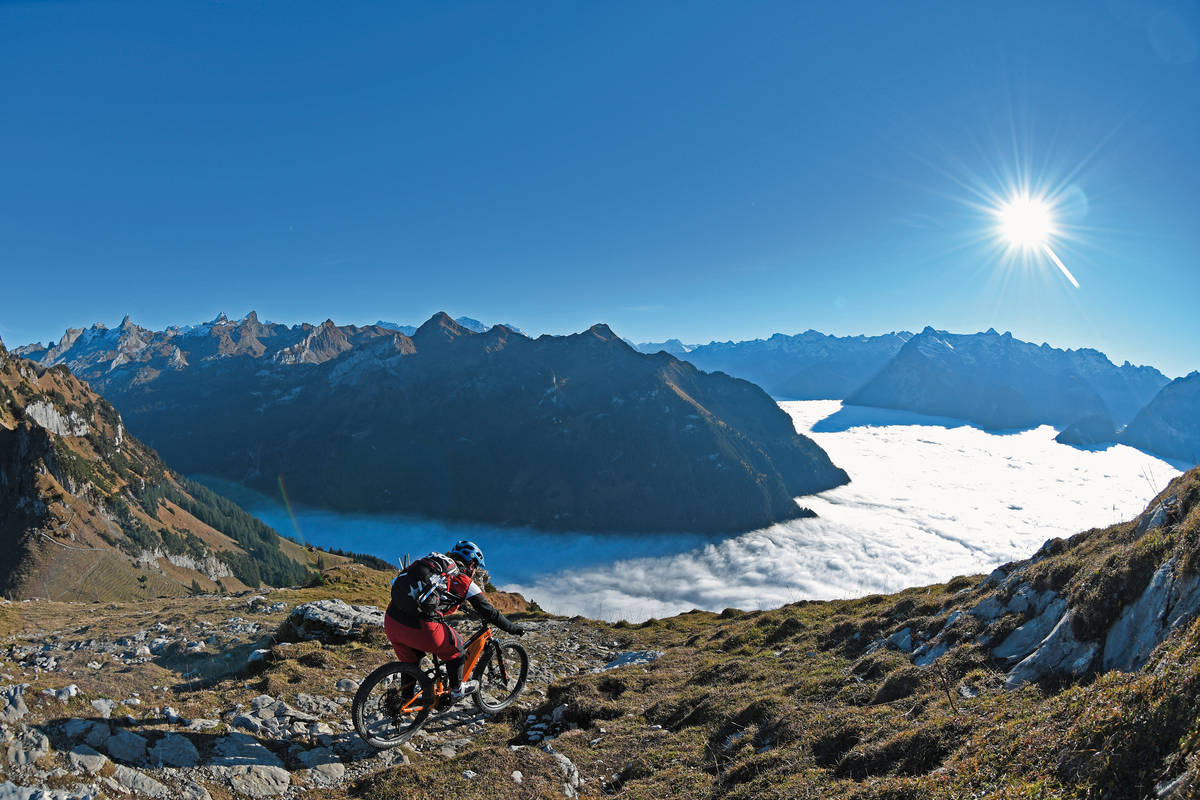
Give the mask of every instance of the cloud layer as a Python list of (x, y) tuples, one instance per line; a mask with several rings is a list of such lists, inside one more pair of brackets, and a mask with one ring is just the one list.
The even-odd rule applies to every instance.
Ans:
[(855, 419), (856, 426), (834, 425), (831, 432), (811, 433), (814, 424), (840, 410), (838, 401), (781, 402), (801, 430), (814, 438), (852, 478), (852, 484), (801, 501), (820, 515), (728, 538), (687, 535), (569, 534), (443, 523), (402, 517), (357, 516), (297, 509), (298, 532), (283, 508), (263, 500), (253, 505), (255, 513), (283, 533), (292, 533), (320, 545), (371, 553), (393, 561), (404, 553), (419, 555), (467, 537), (483, 546), (496, 584), (523, 593), (555, 613), (635, 621), (693, 609), (767, 608), (802, 599), (826, 599), (892, 591), (978, 572), (1030, 555), (1046, 540), (1130, 518), (1179, 471), (1162, 461), (1122, 445), (1094, 453), (1056, 444), (1052, 427), (999, 436), (968, 426), (946, 427), (917, 416), (891, 412), (875, 426), (869, 413)]

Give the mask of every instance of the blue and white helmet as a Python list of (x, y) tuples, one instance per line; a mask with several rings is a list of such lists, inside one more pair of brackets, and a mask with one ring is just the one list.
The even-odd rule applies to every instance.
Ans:
[(471, 541), (463, 540), (457, 543), (448, 554), (455, 557), (467, 565), (474, 564), (481, 568), (486, 568), (482, 552), (476, 544)]

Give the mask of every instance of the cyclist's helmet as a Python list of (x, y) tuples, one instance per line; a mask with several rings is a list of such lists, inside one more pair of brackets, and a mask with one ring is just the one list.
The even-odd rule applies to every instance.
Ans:
[(485, 568), (484, 557), (481, 550), (474, 542), (463, 540), (457, 543), (450, 552), (450, 555), (469, 565), (475, 565), (481, 568)]

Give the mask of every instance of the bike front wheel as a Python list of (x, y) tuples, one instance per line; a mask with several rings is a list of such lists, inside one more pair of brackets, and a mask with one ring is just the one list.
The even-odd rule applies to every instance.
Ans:
[(358, 735), (369, 745), (380, 750), (392, 748), (405, 742), (425, 724), (436, 702), (432, 680), (418, 665), (398, 662), (393, 662), (381, 666), (364, 679), (355, 696), (352, 707), (352, 720)]
[(494, 640), (489, 642), (487, 648), (473, 674), (473, 679), (479, 681), (480, 687), (473, 695), (473, 702), (481, 712), (494, 713), (511, 705), (524, 688), (527, 680), (529, 659), (526, 651), (522, 645), (512, 641), (501, 643)]

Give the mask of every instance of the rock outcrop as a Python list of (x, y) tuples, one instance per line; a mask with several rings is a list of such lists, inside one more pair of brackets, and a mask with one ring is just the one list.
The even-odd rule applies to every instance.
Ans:
[[(1051, 540), (1031, 559), (998, 568), (973, 591), (966, 592), (972, 599), (969, 605), (944, 609), (939, 626), (915, 633), (911, 625), (903, 625), (873, 643), (867, 652), (888, 648), (909, 654), (916, 666), (929, 666), (962, 644), (983, 647), (996, 664), (1005, 670), (1008, 688), (1046, 679), (1070, 680), (1098, 671), (1142, 669), (1160, 644), (1192, 623), (1200, 612), (1200, 570), (1186, 533), (1200, 516), (1200, 469), (1177, 478), (1131, 525), (1079, 534), (1067, 541)], [(1108, 553), (1124, 549), (1125, 555), (1112, 554), (1090, 566), (1088, 553)]]
[(279, 640), (285, 642), (308, 641), (319, 641), (325, 643), (338, 643), (362, 637), (370, 627), (379, 628), (383, 626), (384, 611), (376, 606), (362, 605), (352, 605), (338, 599), (332, 599), (308, 603), (295, 607), (288, 616), (279, 633)]

